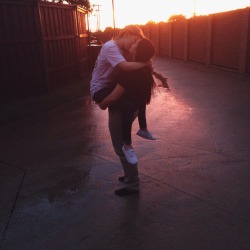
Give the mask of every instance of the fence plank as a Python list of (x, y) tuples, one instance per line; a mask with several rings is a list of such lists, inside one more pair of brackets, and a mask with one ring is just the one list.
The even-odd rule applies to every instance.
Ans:
[(247, 13), (248, 24), (247, 31), (248, 36), (247, 41), (247, 45), (246, 60), (246, 66), (245, 71), (250, 74), (250, 8), (248, 8)]

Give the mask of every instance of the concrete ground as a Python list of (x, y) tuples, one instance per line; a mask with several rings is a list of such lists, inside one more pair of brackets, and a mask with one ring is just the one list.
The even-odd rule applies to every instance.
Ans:
[(147, 108), (148, 126), (156, 137), (157, 141), (147, 141), (135, 135), (138, 128), (138, 121), (133, 124), (133, 144), (138, 156), (141, 186), (141, 194), (123, 198), (114, 195), (114, 190), (121, 187), (117, 180), (122, 173), (121, 167), (112, 147), (107, 126), (107, 111), (102, 111), (90, 100), (87, 89), (83, 82), (78, 83), (47, 96), (43, 96), (16, 103), (1, 106), (0, 127), (0, 248), (6, 250), (35, 250), (39, 249), (100, 250), (106, 249), (129, 250), (137, 249), (154, 250), (250, 250), (250, 81), (250, 77), (193, 64), (156, 57), (154, 64), (157, 71), (167, 76), (171, 91), (167, 91), (164, 86), (159, 86), (152, 102)]

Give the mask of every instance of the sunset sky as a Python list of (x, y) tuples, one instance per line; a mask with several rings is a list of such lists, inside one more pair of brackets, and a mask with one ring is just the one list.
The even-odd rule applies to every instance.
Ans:
[[(250, 5), (250, 0), (114, 0), (115, 12), (115, 21), (116, 27), (121, 28), (128, 24), (144, 24), (151, 20), (157, 22), (163, 21), (167, 21), (170, 16), (176, 14), (183, 14), (188, 18), (192, 16), (195, 11), (197, 15), (203, 15), (231, 10), (235, 9), (244, 8)], [(104, 30), (106, 26), (107, 27), (113, 27), (112, 10), (112, 0), (90, 0), (90, 3), (93, 4), (99, 5), (99, 23), (100, 29)], [(97, 15), (90, 17), (90, 22), (91, 30), (95, 32), (98, 22)]]

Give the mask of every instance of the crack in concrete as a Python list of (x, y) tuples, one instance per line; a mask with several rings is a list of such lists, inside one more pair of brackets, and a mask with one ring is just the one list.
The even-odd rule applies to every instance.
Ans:
[[(14, 202), (12, 206), (12, 208), (9, 215), (6, 225), (4, 229), (1, 241), (4, 241), (9, 225), (13, 214), (15, 210), (16, 204), (21, 190), (24, 180), (24, 179), (26, 175), (26, 171), (24, 171), (19, 187), (17, 192), (16, 195)], [(14, 165), (13, 167), (15, 167)]]
[(189, 196), (206, 204), (210, 206), (223, 212), (233, 216), (245, 223), (249, 226), (250, 220), (242, 217), (224, 208), (218, 206), (206, 200), (202, 199), (202, 198), (191, 193), (185, 191), (177, 187), (163, 181), (157, 180), (157, 179), (145, 174), (143, 175), (150, 179), (151, 179), (155, 182), (159, 182), (164, 185), (166, 185), (175, 190)]
[(0, 163), (7, 165), (22, 171), (26, 171), (26, 170), (20, 167), (18, 167), (10, 163), (0, 159)]

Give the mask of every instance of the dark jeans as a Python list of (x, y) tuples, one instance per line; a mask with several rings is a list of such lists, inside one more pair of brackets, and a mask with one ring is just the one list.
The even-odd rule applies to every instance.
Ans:
[(122, 150), (123, 142), (121, 125), (122, 123), (122, 113), (120, 109), (112, 108), (108, 108), (109, 114), (109, 128), (113, 146), (116, 153), (119, 157), (124, 171), (124, 175), (125, 177), (128, 181), (126, 184), (127, 188), (131, 190), (139, 190), (138, 168), (137, 164), (131, 164), (127, 161), (125, 156)]
[(103, 102), (101, 101), (110, 94), (112, 94), (110, 93), (114, 90), (111, 88), (104, 88), (106, 89), (102, 89), (96, 92), (93, 96), (93, 100), (97, 103)]
[(146, 104), (143, 104), (139, 106), (139, 112), (138, 117), (139, 125), (140, 129), (145, 129), (147, 128), (146, 117)]
[[(126, 93), (116, 102), (112, 105), (111, 104), (111, 108), (117, 108), (121, 110), (122, 112), (122, 131), (123, 139), (124, 143), (129, 145), (132, 144), (131, 134), (133, 119), (134, 121), (134, 114), (138, 108), (130, 99), (126, 97)], [(94, 94), (93, 99), (95, 102), (99, 103), (112, 92), (113, 89), (101, 89)]]

